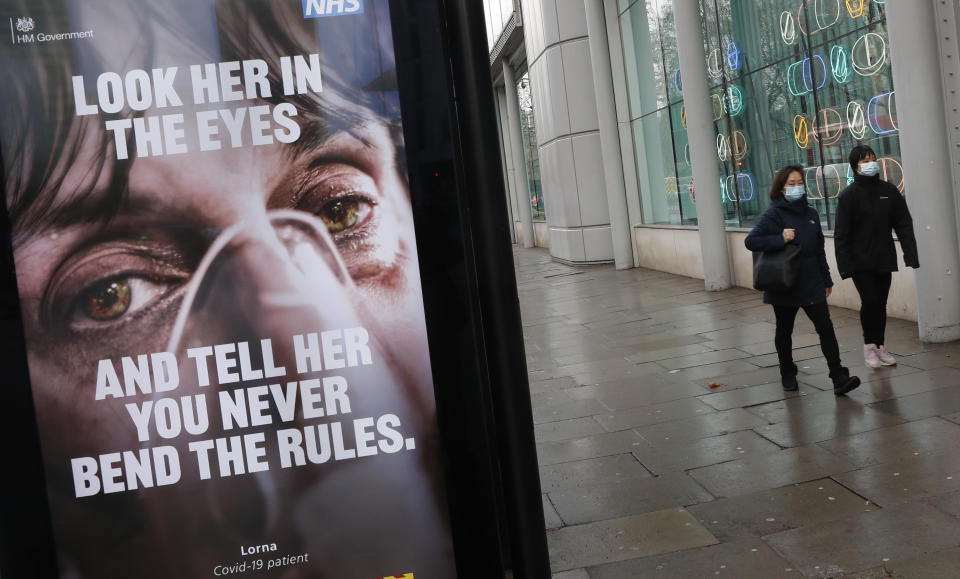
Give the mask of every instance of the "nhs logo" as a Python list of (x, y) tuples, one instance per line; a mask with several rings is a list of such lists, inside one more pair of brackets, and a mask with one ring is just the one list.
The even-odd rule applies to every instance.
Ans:
[(304, 18), (315, 18), (333, 16), (356, 14), (362, 14), (364, 11), (363, 0), (302, 0), (303, 14)]

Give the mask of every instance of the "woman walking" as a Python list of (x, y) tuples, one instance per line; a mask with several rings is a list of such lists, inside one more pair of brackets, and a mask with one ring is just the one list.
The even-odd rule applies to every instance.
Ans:
[(905, 265), (914, 268), (919, 268), (917, 249), (911, 217), (904, 198), (896, 187), (879, 177), (879, 166), (874, 151), (867, 145), (857, 145), (851, 150), (849, 162), (854, 174), (854, 181), (839, 196), (836, 215), (835, 236), (835, 247), (838, 269), (842, 279), (851, 277), (861, 299), (860, 317), (864, 340), (863, 352), (866, 366), (874, 368), (896, 364), (896, 360), (887, 350), (884, 344), (887, 299), (891, 284), (892, 272), (898, 270), (895, 245), (890, 232), (894, 230), (901, 243)]
[(745, 246), (752, 251), (779, 251), (790, 243), (800, 244), (801, 249), (797, 264), (799, 274), (793, 287), (784, 291), (764, 291), (763, 302), (773, 306), (776, 319), (775, 341), (783, 389), (789, 391), (798, 390), (797, 369), (792, 357), (792, 333), (797, 312), (801, 307), (815, 327), (820, 339), (821, 348), (827, 361), (835, 395), (842, 396), (860, 385), (859, 377), (850, 376), (848, 369), (842, 366), (838, 345), (826, 300), (832, 290), (832, 283), (824, 249), (824, 240), (818, 213), (807, 202), (802, 166), (795, 165), (781, 168), (774, 177), (770, 193), (771, 205), (745, 239)]

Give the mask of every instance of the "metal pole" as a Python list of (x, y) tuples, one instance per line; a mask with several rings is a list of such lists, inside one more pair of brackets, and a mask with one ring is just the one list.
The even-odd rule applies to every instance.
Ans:
[(684, 101), (691, 160), (693, 171), (705, 286), (708, 291), (724, 290), (732, 286), (720, 188), (720, 177), (716, 156), (712, 106), (708, 89), (706, 61), (701, 25), (699, 0), (675, 0), (674, 7), (680, 68), (683, 81)]
[(943, 121), (945, 116), (943, 86), (941, 77), (938, 26), (933, 4), (935, 0), (919, 0), (912, 2), (887, 2), (887, 25), (890, 44), (898, 123), (900, 127), (900, 144), (906, 197), (913, 217), (921, 268), (915, 274), (919, 331), (920, 340), (932, 342), (943, 342), (960, 339), (960, 255), (958, 251), (958, 237), (947, 127)]
[(633, 268), (633, 252), (623, 172), (623, 163), (620, 149), (616, 107), (603, 0), (584, 0), (594, 85), (596, 98), (606, 194), (612, 235), (615, 267), (619, 269)]

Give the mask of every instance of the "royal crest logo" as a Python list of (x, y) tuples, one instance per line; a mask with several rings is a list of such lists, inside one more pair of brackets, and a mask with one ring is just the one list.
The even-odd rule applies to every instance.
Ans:
[(18, 17), (16, 24), (17, 31), (25, 33), (32, 31), (35, 27), (35, 21), (30, 17)]

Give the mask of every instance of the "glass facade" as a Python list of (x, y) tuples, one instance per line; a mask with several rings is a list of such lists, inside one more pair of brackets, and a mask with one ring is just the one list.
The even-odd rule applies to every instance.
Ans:
[(532, 97), (528, 72), (524, 72), (520, 77), (516, 88), (518, 95), (524, 162), (529, 188), (532, 220), (543, 222), (546, 218), (543, 197), (539, 161), (539, 150), (537, 145), (536, 130)]
[[(726, 222), (731, 227), (750, 227), (770, 204), (768, 194), (773, 175), (782, 165), (799, 164), (805, 167), (808, 197), (819, 212), (825, 228), (832, 229), (837, 194), (853, 179), (846, 160), (854, 143), (870, 144), (880, 159), (883, 178), (903, 188), (898, 131), (883, 1), (875, 0), (702, 0), (702, 24), (715, 125), (714, 134)], [(683, 85), (677, 57), (672, 0), (620, 0), (620, 18), (644, 223), (696, 224), (695, 199), (683, 107)]]

